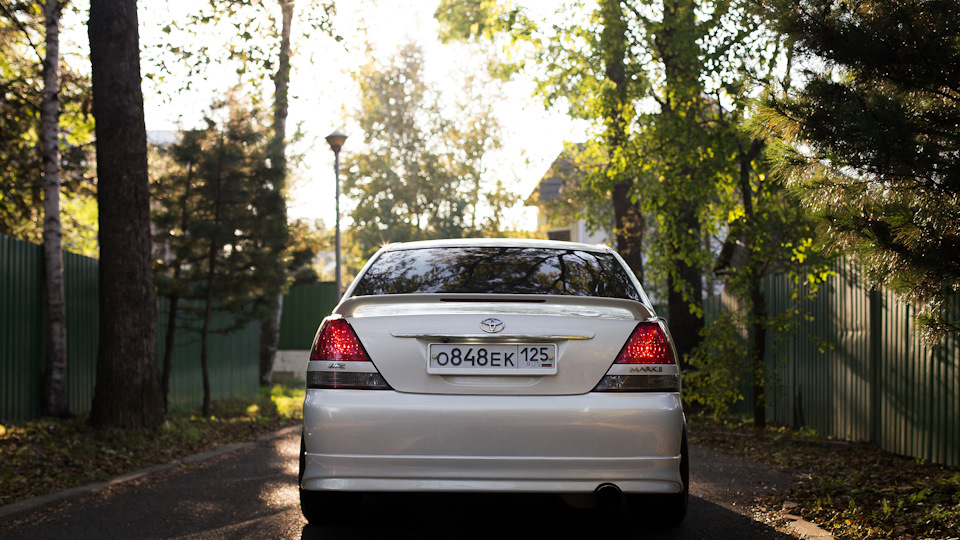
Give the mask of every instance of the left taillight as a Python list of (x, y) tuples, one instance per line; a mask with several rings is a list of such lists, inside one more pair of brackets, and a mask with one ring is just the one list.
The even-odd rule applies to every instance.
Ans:
[(637, 325), (613, 364), (593, 391), (663, 391), (676, 392), (680, 390), (680, 375), (674, 352), (662, 322), (642, 322)]
[(327, 319), (321, 326), (315, 338), (310, 354), (307, 375), (307, 388), (340, 389), (390, 389), (389, 385), (376, 368), (349, 322), (342, 318)]

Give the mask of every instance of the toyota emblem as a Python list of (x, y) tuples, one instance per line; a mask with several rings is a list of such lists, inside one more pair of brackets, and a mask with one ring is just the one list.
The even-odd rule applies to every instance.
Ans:
[(483, 331), (490, 333), (496, 333), (501, 332), (504, 328), (504, 324), (501, 320), (494, 318), (489, 318), (481, 321), (480, 326)]

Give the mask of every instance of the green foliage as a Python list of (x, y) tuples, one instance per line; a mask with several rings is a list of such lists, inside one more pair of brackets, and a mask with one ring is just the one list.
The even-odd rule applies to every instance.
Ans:
[(441, 42), (447, 43), (451, 41), (478, 38), (494, 39), (504, 34), (512, 36), (516, 39), (530, 35), (532, 22), (525, 16), (522, 9), (509, 2), (501, 3), (496, 0), (441, 0), (434, 17), (444, 23), (439, 35)]
[(618, 249), (650, 290), (665, 292), (681, 328), (692, 328), (692, 335), (682, 337), (684, 352), (696, 341), (696, 328), (702, 311), (700, 286), (704, 271), (713, 265), (712, 237), (726, 234), (728, 209), (736, 204), (738, 132), (747, 102), (744, 93), (758, 70), (769, 72), (780, 57), (777, 45), (769, 47), (748, 2), (683, 0), (678, 2), (599, 0), (595, 2), (565, 2), (550, 21), (531, 21), (522, 10), (514, 19), (524, 21), (520, 27), (504, 24), (505, 14), (514, 12), (507, 2), (446, 3), (437, 13), (442, 35), (449, 39), (478, 39), (506, 32), (514, 40), (530, 43), (527, 72), (537, 81), (536, 93), (549, 106), (564, 108), (571, 116), (594, 122), (593, 140), (577, 146), (580, 156), (591, 156), (577, 168), (578, 181), (566, 183), (563, 201), (546, 209), (556, 217), (583, 216), (593, 225), (609, 225), (611, 207)]
[(270, 274), (275, 268), (268, 263), (274, 246), (283, 236), (266, 224), (283, 203), (271, 184), (273, 177), (268, 165), (267, 150), (271, 134), (263, 111), (250, 104), (237, 92), (231, 92), (225, 101), (213, 104), (205, 129), (185, 131), (177, 143), (161, 150), (153, 168), (153, 221), (156, 233), (155, 244), (159, 250), (155, 261), (159, 294), (198, 299), (206, 298), (208, 270), (213, 263), (213, 291), (215, 300), (220, 309), (230, 309), (235, 315), (235, 324), (242, 325), (252, 317), (260, 317), (263, 306), (253, 303), (267, 285), (283, 278)]
[[(578, 144), (566, 143), (563, 151), (545, 175), (559, 182), (558, 195), (550, 200), (539, 200), (539, 193), (534, 194), (532, 201), (547, 215), (548, 223), (552, 226), (566, 226), (576, 219), (583, 219), (590, 231), (611, 231), (614, 227), (614, 216), (613, 209), (609, 202), (609, 194), (599, 182), (592, 182), (591, 179), (603, 176), (606, 168), (607, 155), (605, 146), (596, 141)], [(603, 194), (594, 192), (601, 189)]]
[[(804, 209), (773, 180), (764, 161), (765, 142), (743, 128), (750, 115), (751, 94), (785, 68), (789, 71), (790, 47), (765, 28), (753, 2), (733, 0), (715, 2), (632, 0), (563, 3), (554, 20), (532, 22), (524, 16), (523, 35), (503, 23), (508, 4), (486, 1), (437, 12), (446, 38), (476, 39), (500, 32), (533, 43), (529, 72), (537, 81), (537, 94), (550, 106), (564, 106), (571, 116), (592, 121), (594, 140), (566, 147), (561, 158), (569, 168), (553, 176), (562, 180), (560, 196), (543, 207), (554, 219), (585, 218), (593, 227), (613, 224), (618, 249), (650, 291), (668, 301), (676, 343), (685, 362), (689, 353), (691, 366), (713, 371), (703, 374), (699, 402), (725, 410), (724, 400), (741, 399), (735, 386), (710, 386), (732, 372), (736, 361), (747, 367), (738, 372), (755, 387), (754, 404), (761, 405), (765, 376), (763, 353), (767, 328), (776, 322), (768, 319), (759, 280), (772, 272), (790, 272), (816, 280), (824, 261), (810, 244), (814, 229)], [(710, 269), (722, 271), (726, 289), (738, 298), (745, 312), (720, 314), (719, 327), (699, 332), (703, 324), (702, 282)], [(739, 351), (732, 344), (732, 328), (746, 328)]]
[(931, 342), (948, 332), (960, 332), (960, 314), (942, 312), (943, 300), (960, 291), (960, 174), (960, 81), (960, 6), (951, 0), (910, 0), (894, 3), (874, 1), (851, 3), (828, 0), (818, 0), (801, 3), (772, 0), (763, 3), (772, 25), (794, 43), (804, 57), (803, 88), (771, 89), (764, 100), (757, 126), (779, 140), (774, 153), (777, 174), (787, 181), (816, 212), (826, 236), (837, 250), (856, 254), (874, 282), (891, 288), (919, 307), (919, 318)]
[(288, 258), (287, 266), (295, 284), (299, 285), (316, 283), (322, 280), (333, 281), (333, 275), (326, 276), (322, 267), (314, 263), (321, 250), (334, 244), (332, 231), (324, 227), (320, 219), (311, 224), (306, 220), (301, 219), (290, 222), (290, 243), (287, 249)]
[(744, 353), (747, 347), (746, 322), (741, 314), (735, 311), (728, 311), (723, 313), (714, 321), (706, 325), (702, 332), (703, 342), (694, 352), (690, 359), (691, 370), (684, 375), (684, 400), (701, 405), (718, 419), (728, 413), (733, 405), (744, 399), (741, 389), (750, 373), (749, 359)]
[[(263, 91), (274, 75), (280, 62), (281, 5), (288, 3), (284, 0), (251, 1), (247, 0), (226, 0), (222, 1), (197, 2), (195, 9), (174, 20), (164, 21), (162, 30), (168, 39), (145, 51), (144, 78), (159, 83), (169, 82), (169, 74), (180, 74), (186, 88), (190, 88), (193, 79), (209, 77), (211, 65), (224, 65), (233, 66), (242, 86)], [(333, 1), (310, 0), (295, 3), (295, 16), (299, 36), (308, 40), (316, 33), (329, 34), (333, 32), (331, 19), (336, 10)], [(217, 36), (223, 37), (222, 42), (217, 42)], [(256, 100), (262, 94), (254, 94)]]
[(418, 46), (409, 43), (384, 65), (372, 62), (362, 67), (356, 77), (364, 99), (355, 117), (363, 132), (366, 151), (348, 153), (344, 162), (344, 192), (357, 203), (351, 214), (354, 225), (348, 234), (358, 260), (366, 260), (382, 243), (436, 238), (452, 238), (500, 234), (502, 212), (515, 202), (501, 183), (489, 181), (484, 159), (500, 145), (496, 137), (499, 128), (490, 103), (492, 83), (471, 74), (464, 75), (462, 92), (454, 103), (445, 102), (423, 76), (423, 54)]
[(295, 385), (287, 386), (279, 384), (261, 387), (257, 397), (257, 404), (262, 416), (264, 411), (273, 411), (266, 416), (286, 418), (302, 418), (302, 408), (305, 395), (305, 390), (302, 384), (298, 383)]
[(501, 2), (497, 0), (441, 0), (433, 16), (442, 24), (438, 36), (442, 43), (449, 43), (457, 41), (477, 44), (488, 42), (500, 45), (500, 54), (490, 59), (488, 66), (490, 73), (501, 79), (508, 79), (522, 69), (524, 62), (525, 46), (530, 43), (536, 24), (527, 17), (522, 8), (510, 2)]
[[(29, 2), (7, 2), (4, 10), (0, 12), (0, 233), (38, 243), (42, 241), (43, 203), (41, 152), (39, 148), (40, 106), (43, 84), (42, 73), (43, 17), (42, 4)], [(62, 61), (60, 94), (61, 110), (60, 126), (62, 229), (64, 249), (90, 256), (96, 256), (97, 214), (95, 208), (95, 186), (93, 165), (93, 119), (90, 113), (90, 78), (78, 72)]]
[(924, 463), (884, 452), (871, 445), (824, 439), (812, 432), (774, 426), (758, 429), (746, 422), (718, 421), (695, 415), (687, 418), (691, 443), (768, 464), (787, 472), (805, 471), (792, 489), (763, 502), (768, 514), (782, 519), (783, 504), (788, 500), (792, 503), (791, 514), (799, 515), (829, 530), (839, 539), (892, 538), (957, 538), (960, 533), (960, 476), (955, 469)]

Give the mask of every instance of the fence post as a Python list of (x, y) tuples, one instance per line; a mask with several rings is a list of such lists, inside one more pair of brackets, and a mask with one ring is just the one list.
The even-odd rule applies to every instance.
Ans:
[(879, 444), (881, 440), (882, 413), (881, 406), (882, 377), (881, 362), (883, 354), (884, 339), (883, 310), (883, 293), (874, 286), (869, 291), (869, 376), (870, 424), (869, 429), (870, 442)]

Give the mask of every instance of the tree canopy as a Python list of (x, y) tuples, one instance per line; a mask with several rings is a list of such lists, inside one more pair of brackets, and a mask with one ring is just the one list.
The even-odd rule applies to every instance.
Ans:
[[(266, 111), (259, 109), (236, 89), (224, 99), (216, 102), (207, 118), (206, 129), (184, 131), (179, 141), (160, 151), (165, 159), (155, 160), (155, 177), (153, 182), (155, 239), (158, 288), (171, 302), (169, 332), (177, 331), (176, 316), (180, 299), (194, 300), (193, 309), (201, 311), (204, 324), (201, 334), (201, 361), (204, 378), (204, 415), (209, 413), (210, 394), (206, 364), (206, 341), (211, 332), (229, 330), (209, 327), (212, 309), (227, 310), (233, 315), (233, 328), (244, 325), (251, 319), (264, 317), (270, 310), (264, 299), (271, 284), (285, 281), (286, 261), (275, 256), (276, 243), (269, 226), (281, 205), (281, 195), (273, 186), (275, 175), (270, 166), (272, 136)], [(164, 382), (169, 380), (169, 361), (164, 359)], [(174, 341), (168, 336), (168, 345)]]
[[(39, 243), (42, 235), (43, 198), (41, 153), (39, 140), (41, 101), (43, 83), (44, 21), (42, 5), (35, 2), (2, 2), (0, 12), (0, 233)], [(92, 160), (94, 152), (89, 79), (61, 59), (59, 100), (61, 110), (60, 161), (63, 207), (63, 245), (65, 249), (88, 255), (96, 255), (96, 223), (95, 184)]]
[(960, 154), (960, 5), (951, 0), (906, 0), (894, 3), (869, 0), (853, 3), (828, 0), (790, 1), (768, 0), (763, 5), (775, 28), (791, 39), (804, 57), (803, 86), (772, 90), (766, 97), (757, 124), (760, 130), (780, 138), (775, 153), (776, 172), (803, 196), (804, 203), (822, 219), (822, 230), (838, 249), (857, 254), (875, 283), (888, 286), (917, 305), (929, 338), (960, 330), (960, 314), (941, 311), (945, 298), (960, 291)]
[[(158, 203), (151, 212), (156, 233), (155, 240), (159, 290), (163, 295), (176, 291), (184, 298), (203, 298), (206, 292), (207, 264), (211, 250), (216, 252), (218, 269), (214, 283), (215, 298), (220, 306), (229, 307), (238, 319), (245, 321), (257, 316), (253, 300), (260, 295), (265, 284), (277, 279), (266, 275), (273, 267), (267, 262), (273, 255), (263, 231), (264, 223), (277, 208), (279, 195), (272, 189), (268, 157), (271, 135), (268, 112), (253, 105), (236, 90), (215, 103), (206, 119), (207, 127), (183, 132), (179, 141), (160, 151), (162, 159), (154, 160), (153, 199)], [(183, 269), (178, 281), (173, 279), (176, 265)]]
[(755, 57), (752, 68), (764, 63), (756, 21), (744, 16), (745, 2), (699, 2), (694, 0), (630, 1), (600, 0), (596, 2), (568, 2), (561, 5), (553, 22), (534, 20), (508, 2), (469, 2), (469, 9), (457, 9), (454, 2), (442, 2), (436, 13), (444, 39), (476, 40), (500, 33), (530, 44), (527, 69), (537, 82), (537, 93), (548, 105), (564, 107), (571, 115), (593, 122), (593, 141), (585, 141), (583, 156), (588, 157), (577, 193), (581, 216), (594, 213), (600, 205), (586, 201), (591, 198), (613, 208), (617, 249), (657, 297), (666, 300), (681, 356), (695, 348), (702, 323), (703, 284), (719, 243), (712, 238), (725, 232), (727, 213), (721, 211), (737, 185), (736, 144), (726, 140), (744, 115), (729, 111), (743, 108), (744, 68)]
[(425, 77), (422, 50), (416, 44), (407, 44), (389, 61), (382, 63), (372, 61), (361, 68), (357, 76), (363, 101), (355, 117), (363, 132), (366, 151), (349, 153), (345, 160), (344, 192), (357, 203), (351, 214), (354, 225), (349, 236), (363, 261), (385, 242), (500, 234), (501, 213), (516, 199), (507, 193), (501, 180), (488, 178), (484, 160), (499, 144), (495, 136), (499, 128), (481, 79), (470, 75), (464, 76), (462, 94), (455, 100), (445, 102)]

